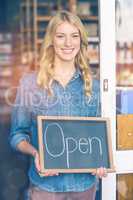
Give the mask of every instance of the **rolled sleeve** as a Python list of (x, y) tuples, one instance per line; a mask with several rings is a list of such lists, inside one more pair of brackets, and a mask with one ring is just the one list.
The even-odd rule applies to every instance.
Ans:
[(18, 87), (17, 92), (16, 98), (14, 104), (12, 108), (11, 119), (11, 129), (9, 138), (9, 142), (12, 148), (16, 150), (17, 150), (17, 146), (22, 140), (26, 140), (26, 141), (30, 142), (30, 135), (29, 135), (31, 131), (31, 117), (30, 106), (28, 98), (28, 89), (27, 80), (26, 82), (24, 77), (20, 82), (20, 86)]
[(21, 141), (25, 140), (29, 142), (30, 142), (30, 137), (27, 135), (23, 133), (18, 133), (14, 135), (10, 138), (10, 143), (13, 149), (18, 150), (17, 147), (17, 143), (18, 145)]

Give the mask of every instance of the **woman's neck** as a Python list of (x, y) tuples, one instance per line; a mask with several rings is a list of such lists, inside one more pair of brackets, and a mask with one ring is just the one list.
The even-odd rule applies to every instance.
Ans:
[(75, 63), (72, 61), (68, 62), (70, 61), (65, 61), (67, 62), (59, 60), (55, 60), (54, 65), (54, 74), (57, 75), (55, 74), (65, 76), (66, 74), (66, 76), (70, 74), (73, 74), (75, 71)]
[(75, 72), (76, 69), (74, 63), (72, 62), (68, 62), (69, 61), (65, 62), (55, 62), (54, 65), (54, 79), (58, 81), (58, 83), (59, 81), (61, 85), (65, 88), (65, 87), (73, 76)]

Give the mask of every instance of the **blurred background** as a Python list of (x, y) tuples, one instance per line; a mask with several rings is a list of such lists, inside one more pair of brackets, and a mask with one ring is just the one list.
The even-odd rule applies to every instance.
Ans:
[[(116, 131), (116, 136), (117, 142), (116, 147), (117, 151), (126, 152), (133, 150), (133, 94), (133, 0), (116, 0), (116, 120), (117, 124)], [(133, 174), (128, 172), (124, 174), (117, 174), (117, 196), (118, 200), (133, 200)]]
[[(1, 174), (0, 183), (0, 199), (3, 200), (9, 200), (9, 199), (13, 200), (24, 199), (24, 191), (28, 184), (28, 179), (27, 181), (26, 173), (28, 165), (28, 158), (18, 153), (14, 153), (11, 149), (8, 143), (8, 139), (10, 130), (10, 121), (11, 105), (14, 99), (16, 91), (15, 86), (17, 86), (18, 82), (23, 70), (23, 67), (21, 62), (20, 43), (20, 2), (22, 1), (16, 0), (0, 0), (0, 164), (0, 170)], [(6, 99), (6, 93), (8, 93), (7, 97)]]
[[(38, 66), (38, 57), (41, 45), (46, 29), (48, 23), (51, 17), (59, 10), (63, 9), (68, 10), (79, 15), (88, 32), (88, 56), (90, 60), (90, 64), (92, 71), (94, 77), (99, 78), (99, 53), (98, 49), (99, 37), (98, 1), (99, 0), (52, 0), (54, 1), (46, 0), (0, 0), (0, 162), (1, 160), (0, 169), (1, 174), (0, 183), (0, 200), (23, 200), (27, 199), (26, 192), (28, 185), (27, 172), (29, 161), (28, 157), (12, 150), (8, 142), (8, 138), (10, 131), (10, 118), (12, 105), (16, 94), (16, 89), (19, 83), (20, 78), (23, 74), (31, 71), (32, 70), (37, 70)], [(98, 186), (97, 199), (100, 199), (100, 190)]]

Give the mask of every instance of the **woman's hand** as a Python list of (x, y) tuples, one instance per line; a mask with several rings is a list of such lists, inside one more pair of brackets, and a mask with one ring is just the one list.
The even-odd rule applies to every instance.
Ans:
[(40, 161), (39, 154), (36, 150), (34, 153), (34, 160), (35, 166), (38, 172), (42, 171), (41, 170)]
[(58, 172), (54, 172), (52, 169), (52, 171), (48, 170), (50, 171), (44, 173), (44, 176), (58, 176), (60, 174)]
[(103, 167), (99, 167), (101, 168), (97, 168), (95, 172), (92, 173), (92, 174), (97, 176), (99, 178), (107, 177), (107, 169)]
[[(34, 155), (34, 159), (36, 170), (37, 168), (38, 173), (41, 172), (40, 159), (39, 154), (36, 150), (35, 152)], [(43, 176), (52, 176), (59, 175), (59, 173), (52, 171), (54, 170), (50, 171), (49, 169), (49, 171), (44, 173)]]

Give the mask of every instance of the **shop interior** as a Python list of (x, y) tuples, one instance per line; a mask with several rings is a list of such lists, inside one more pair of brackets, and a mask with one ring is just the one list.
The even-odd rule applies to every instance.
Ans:
[[(19, 153), (13, 152), (9, 145), (8, 140), (10, 129), (10, 120), (12, 105), (14, 101), (16, 93), (16, 89), (19, 83), (20, 78), (26, 73), (38, 69), (38, 59), (41, 46), (48, 22), (55, 13), (60, 10), (68, 10), (78, 15), (84, 24), (88, 33), (88, 45), (87, 54), (89, 59), (89, 63), (93, 77), (100, 80), (100, 66), (99, 62), (100, 48), (100, 28), (99, 7), (100, 1), (96, 0), (59, 0), (55, 1), (45, 0), (1, 0), (0, 3), (0, 131), (0, 144), (1, 148), (0, 155), (0, 159), (1, 163), (0, 168), (1, 173), (0, 184), (0, 200), (21, 200), (28, 199), (26, 196), (26, 191), (28, 186), (28, 182), (26, 174), (28, 168), (29, 158)], [(116, 33), (116, 125), (116, 136), (117, 140), (116, 149), (122, 151), (133, 150), (133, 108), (132, 104), (133, 98), (133, 19), (133, 4), (132, 0), (116, 0), (116, 25), (115, 29)], [(126, 173), (124, 174), (117, 174), (116, 195), (116, 200), (133, 200), (133, 173)], [(96, 200), (102, 200), (102, 187), (100, 182), (97, 188), (97, 195)]]

